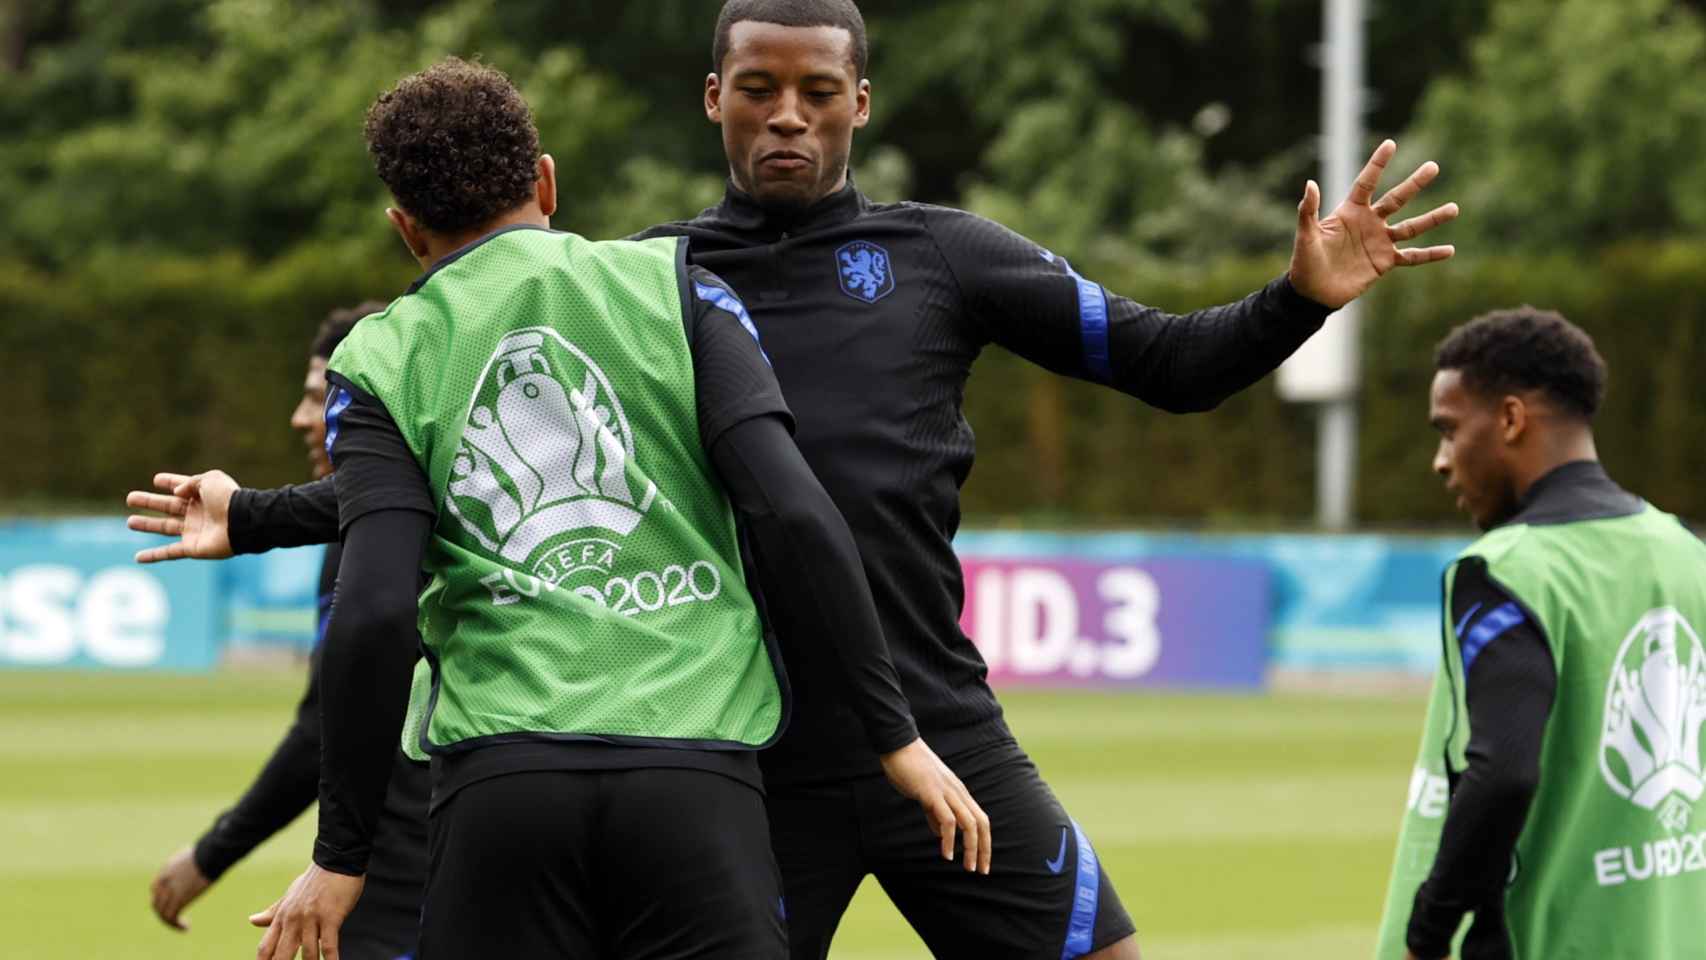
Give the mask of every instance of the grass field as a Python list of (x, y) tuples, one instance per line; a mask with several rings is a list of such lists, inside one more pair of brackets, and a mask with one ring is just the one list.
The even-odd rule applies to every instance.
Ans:
[[(1415, 697), (1073, 695), (1008, 692), (1004, 698), (1012, 725), (1067, 806), (1088, 832), (1136, 921), (1147, 960), (1364, 960), (1369, 954), (1423, 705)], [(188, 912), (193, 931), (184, 936), (162, 928), (148, 910), (147, 883), (161, 860), (196, 834), (247, 782), (284, 728), (301, 685), (299, 673), (278, 671), (183, 679), (0, 673), (0, 915), (7, 919), (0, 955), (22, 958), (238, 958), (251, 955), (258, 938), (242, 918), (271, 901), (306, 862), (312, 818), (306, 816), (231, 872)], [(837, 934), (836, 960), (910, 960), (926, 953), (870, 880)]]

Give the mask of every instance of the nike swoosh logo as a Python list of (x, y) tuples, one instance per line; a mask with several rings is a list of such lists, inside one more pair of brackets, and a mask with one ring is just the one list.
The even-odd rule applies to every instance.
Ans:
[(1045, 860), (1045, 866), (1054, 874), (1060, 874), (1064, 866), (1066, 855), (1068, 829), (1063, 826), (1061, 834), (1060, 847), (1056, 857), (1051, 860)]

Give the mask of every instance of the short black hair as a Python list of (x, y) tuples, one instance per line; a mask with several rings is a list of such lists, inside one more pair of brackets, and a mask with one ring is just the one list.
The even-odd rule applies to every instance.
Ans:
[(753, 21), (791, 27), (832, 27), (846, 30), (851, 36), (851, 56), (858, 80), (865, 78), (868, 58), (868, 43), (864, 19), (854, 0), (727, 0), (721, 10), (716, 26), (712, 53), (713, 71), (720, 76), (730, 45), (730, 33), (734, 24), (744, 21)]
[(1540, 390), (1564, 410), (1590, 422), (1604, 400), (1608, 376), (1607, 365), (1588, 334), (1556, 312), (1527, 306), (1485, 314), (1453, 330), (1439, 345), (1436, 356), (1436, 369), (1459, 371), (1466, 386), (1484, 395), (1502, 395), (1528, 390)]
[(404, 78), (375, 101), (366, 114), (364, 133), (375, 168), (399, 205), (426, 228), (441, 233), (453, 233), (483, 226), (534, 196), (540, 152), (539, 137), (528, 105), (504, 73), (490, 66), (449, 57), (420, 72)]
[(338, 308), (331, 311), (320, 325), (311, 344), (309, 358), (330, 359), (339, 344), (347, 337), (358, 321), (367, 316), (385, 311), (389, 305), (382, 302), (369, 300), (352, 307)]

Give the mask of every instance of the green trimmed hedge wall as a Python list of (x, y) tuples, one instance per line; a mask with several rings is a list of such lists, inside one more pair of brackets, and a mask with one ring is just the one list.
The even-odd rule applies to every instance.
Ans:
[[(0, 366), (13, 403), (0, 428), (9, 467), (0, 472), (0, 500), (12, 503), (111, 503), (158, 468), (226, 467), (247, 484), (278, 484), (303, 478), (302, 448), (285, 423), (298, 394), (306, 344), (327, 309), (401, 291), (415, 272), (411, 263), (335, 249), (318, 249), (259, 266), (235, 257), (193, 261), (123, 258), (93, 261), (73, 275), (48, 276), (21, 264), (0, 262)], [(1589, 258), (1466, 260), (1392, 276), (1370, 297), (1364, 315), (1357, 496), (1360, 522), (1388, 528), (1462, 527), (1429, 467), (1434, 440), (1425, 415), (1433, 346), (1452, 326), (1489, 309), (1526, 303), (1555, 308), (1593, 333), (1612, 370), (1610, 396), (1598, 423), (1601, 452), (1615, 478), (1657, 504), (1698, 521), (1706, 511), (1706, 243), (1611, 248)], [(971, 521), (1086, 525), (1307, 526), (1313, 513), (1315, 423), (1311, 409), (1279, 402), (1270, 378), (1208, 414), (1174, 417), (1109, 391), (1059, 379), (992, 347), (978, 362), (966, 397), (966, 413), (979, 437), (980, 458), (966, 489), (965, 509)], [(1232, 261), (1205, 268), (1105, 267), (1090, 274), (1118, 292), (1176, 311), (1239, 298), (1282, 271), (1283, 260)]]

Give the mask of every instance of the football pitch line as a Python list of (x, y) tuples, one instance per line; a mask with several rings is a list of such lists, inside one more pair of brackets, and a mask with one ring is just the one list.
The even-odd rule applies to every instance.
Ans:
[[(1369, 955), (1422, 711), (1419, 697), (1351, 698), (1318, 695), (1234, 696), (1004, 692), (1010, 723), (1075, 818), (1085, 827), (1135, 921), (1148, 960), (1362, 960)], [(284, 670), (196, 677), (132, 677), (0, 673), (0, 894), (9, 923), (7, 954), (46, 960), (107, 956), (148, 959), (248, 956), (259, 938), (242, 918), (274, 899), (306, 860), (314, 823), (310, 813), (238, 866), (188, 913), (194, 930), (183, 936), (163, 929), (147, 909), (147, 883), (162, 859), (195, 836), (247, 784), (286, 726), (302, 683), (299, 671)], [(914, 960), (928, 955), (874, 883), (868, 880), (838, 931), (832, 957), (842, 960)]]

